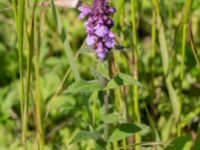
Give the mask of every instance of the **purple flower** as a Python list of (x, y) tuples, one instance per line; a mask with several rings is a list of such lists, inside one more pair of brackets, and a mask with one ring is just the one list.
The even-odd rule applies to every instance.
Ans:
[(110, 7), (107, 2), (106, 0), (93, 0), (93, 5), (90, 7), (81, 6), (79, 7), (79, 11), (81, 12), (79, 16), (80, 19), (85, 19), (83, 18), (88, 17), (88, 19), (85, 23), (86, 31), (87, 35), (86, 42), (88, 46), (92, 46), (96, 51), (97, 57), (102, 60), (106, 57), (107, 52), (113, 48), (115, 43), (114, 36), (113, 32), (110, 31), (114, 24), (110, 17), (114, 12), (115, 14), (115, 8)]
[(80, 19), (84, 19), (85, 17), (91, 13), (91, 9), (86, 7), (81, 6), (77, 9), (79, 9), (80, 12), (81, 10), (81, 14), (79, 16)]
[(103, 60), (104, 59), (107, 52), (107, 50), (104, 46), (102, 42), (99, 42), (96, 50), (97, 55), (99, 59)]
[(105, 45), (107, 48), (113, 48), (114, 46), (114, 42), (113, 38), (107, 37), (106, 36)]
[(94, 27), (95, 31), (95, 34), (100, 37), (103, 37), (108, 34), (109, 30), (107, 27), (101, 24), (96, 24), (98, 25)]
[(90, 46), (94, 44), (95, 43), (95, 39), (96, 37), (92, 35), (88, 35), (86, 39), (86, 42), (88, 46)]

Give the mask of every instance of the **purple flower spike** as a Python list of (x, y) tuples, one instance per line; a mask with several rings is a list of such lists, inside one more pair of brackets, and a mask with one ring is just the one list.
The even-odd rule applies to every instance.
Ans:
[(79, 11), (81, 12), (79, 16), (80, 19), (85, 19), (83, 18), (88, 17), (88, 19), (85, 23), (86, 31), (87, 35), (86, 42), (88, 46), (92, 46), (96, 51), (97, 57), (102, 60), (104, 60), (107, 54), (107, 52), (113, 48), (115, 43), (114, 37), (115, 37), (113, 32), (110, 31), (110, 30), (113, 26), (114, 23), (110, 17), (116, 11), (115, 8), (110, 7), (107, 2), (106, 0), (93, 0), (93, 5), (90, 7), (81, 6), (79, 7)]

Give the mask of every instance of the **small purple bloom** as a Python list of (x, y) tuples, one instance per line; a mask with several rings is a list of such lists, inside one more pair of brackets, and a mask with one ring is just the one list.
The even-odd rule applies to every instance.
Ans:
[(86, 42), (88, 46), (90, 46), (94, 44), (95, 42), (95, 36), (91, 35), (88, 35), (86, 39)]
[(99, 59), (103, 60), (105, 58), (107, 51), (108, 50), (104, 47), (102, 42), (99, 42), (96, 50), (97, 55), (99, 58)]
[(78, 8), (81, 13), (80, 13), (79, 17), (80, 19), (84, 19), (85, 17), (91, 13), (91, 9), (83, 6), (81, 6)]
[(79, 7), (79, 11), (81, 12), (79, 16), (80, 19), (85, 19), (83, 18), (88, 17), (88, 19), (85, 23), (86, 31), (88, 35), (87, 34), (86, 42), (88, 46), (92, 46), (96, 51), (97, 57), (102, 60), (105, 59), (107, 52), (113, 48), (115, 43), (114, 37), (115, 37), (113, 32), (110, 31), (114, 24), (110, 17), (116, 11), (115, 8), (110, 7), (107, 2), (106, 0), (93, 0), (93, 5), (90, 7), (81, 6)]
[(114, 33), (110, 31), (108, 34), (108, 35), (110, 38), (114, 38), (115, 37)]
[(95, 30), (95, 34), (100, 37), (104, 37), (107, 33), (108, 34), (109, 31), (107, 27), (103, 25), (99, 25), (99, 24), (94, 28)]
[(105, 46), (108, 48), (113, 48), (114, 46), (114, 42), (113, 38), (107, 37), (105, 41)]
[(112, 14), (116, 12), (116, 9), (114, 8), (109, 8), (108, 11), (111, 15)]
[(96, 52), (98, 57), (100, 60), (104, 60), (106, 55), (107, 51), (102, 51), (100, 52)]

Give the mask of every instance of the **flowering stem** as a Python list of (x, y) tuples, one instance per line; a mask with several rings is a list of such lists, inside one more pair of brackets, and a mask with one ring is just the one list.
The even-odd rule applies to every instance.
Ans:
[[(137, 40), (136, 27), (135, 10), (135, 0), (132, 0), (131, 3), (132, 22), (132, 26), (133, 42), (133, 77), (136, 82), (138, 79), (138, 59), (137, 44)], [(137, 85), (134, 85), (134, 111), (134, 115), (136, 118), (136, 122), (139, 123), (140, 123), (140, 118), (139, 107), (138, 90), (138, 89)], [(138, 133), (136, 133), (135, 136), (135, 143), (140, 143), (140, 137)], [(140, 147), (136, 147), (136, 150), (140, 149), (138, 148)]]

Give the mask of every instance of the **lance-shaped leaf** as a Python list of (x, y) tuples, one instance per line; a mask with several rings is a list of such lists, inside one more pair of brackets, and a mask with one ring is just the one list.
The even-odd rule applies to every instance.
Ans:
[(102, 88), (99, 82), (96, 80), (87, 81), (83, 80), (78, 80), (80, 81), (76, 81), (70, 85), (66, 91), (63, 93), (72, 93), (87, 92), (92, 92), (102, 90)]
[(110, 80), (104, 89), (106, 90), (110, 89), (114, 89), (120, 86), (135, 85), (140, 86), (138, 87), (142, 87), (142, 85), (140, 83), (140, 82), (134, 80), (133, 77), (127, 74), (121, 73), (119, 73), (114, 79)]
[(120, 124), (118, 127), (112, 134), (109, 138), (109, 142), (118, 141), (128, 137), (135, 133), (139, 132), (141, 130), (137, 125), (133, 124), (123, 123), (125, 124)]

